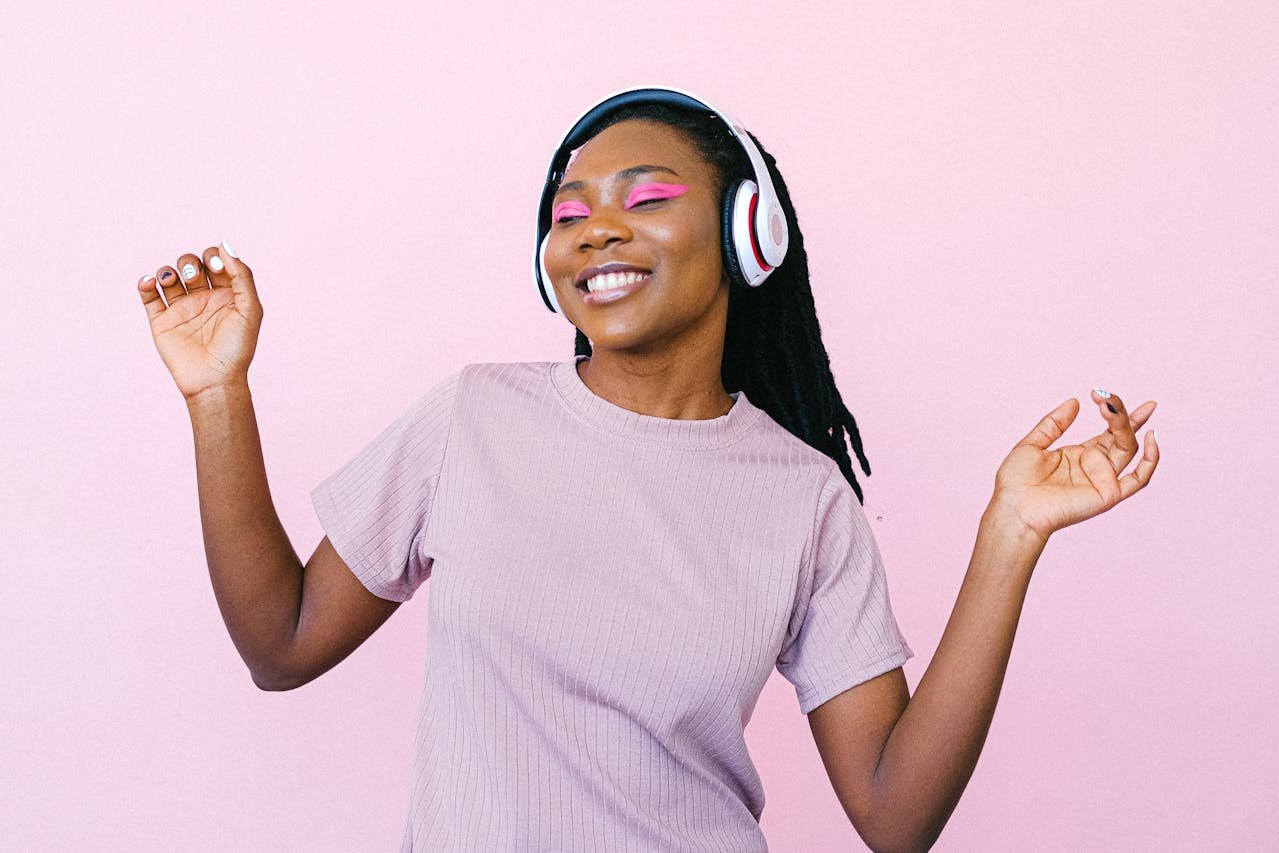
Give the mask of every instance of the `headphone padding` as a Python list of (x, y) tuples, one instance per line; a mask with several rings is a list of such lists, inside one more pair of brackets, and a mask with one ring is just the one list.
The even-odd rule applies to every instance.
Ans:
[(738, 192), (745, 179), (737, 179), (730, 184), (725, 193), (721, 211), (721, 235), (723, 262), (725, 268), (729, 275), (731, 286), (749, 287), (738, 260), (737, 251), (733, 237), (733, 217), (735, 202)]

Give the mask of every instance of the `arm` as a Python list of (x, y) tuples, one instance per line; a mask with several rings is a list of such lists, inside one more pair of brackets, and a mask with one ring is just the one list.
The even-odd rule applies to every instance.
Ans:
[(1010, 455), (997, 476), (997, 489), (981, 520), (969, 567), (937, 650), (912, 698), (899, 668), (842, 693), (809, 713), (810, 726), (835, 790), (857, 831), (874, 850), (927, 850), (936, 842), (973, 772), (992, 720), (1031, 575), (1051, 532), (1102, 512), (1146, 486), (1160, 457), (1152, 439), (1134, 473), (1116, 478), (1137, 451), (1132, 429), (1146, 422), (1155, 406), (1147, 402), (1129, 417), (1117, 397), (1112, 397), (1111, 431), (1082, 444), (1046, 452), (1073, 419), (1068, 401), (1044, 419)]
[(234, 645), (250, 671), (255, 684), (264, 689), (276, 689), (277, 661), (296, 630), (302, 595), (303, 568), (282, 527), (270, 495), (248, 381), (213, 388), (187, 400), (194, 436), (200, 510), (206, 557), (215, 597)]
[(1032, 570), (1045, 543), (1027, 536), (992, 504), (983, 516), (971, 560), (954, 609), (933, 658), (911, 698), (900, 667), (855, 687), (811, 711), (809, 724), (838, 797), (860, 836), (875, 850), (928, 850), (940, 835), (975, 768), (994, 713)]
[(201, 514), (207, 560), (215, 595), (230, 636), (258, 687), (264, 690), (290, 690), (308, 683), (347, 657), (390, 617), (401, 603), (377, 597), (361, 583), (324, 536), (307, 565), (303, 568), (283, 529), (270, 496), (255, 416), (247, 384), (219, 388), (189, 403), (195, 436)]
[(233, 642), (260, 689), (288, 690), (313, 679), (346, 657), (389, 617), (399, 604), (373, 595), (359, 582), (325, 537), (304, 568), (287, 538), (271, 500), (247, 375), (263, 314), (251, 269), (224, 246), (206, 248), (202, 258), (190, 252), (137, 284), (158, 351), (186, 400), (194, 434), (200, 509), (206, 555), (215, 596)]
[(1033, 568), (1046, 544), (992, 504), (983, 515), (971, 560), (952, 613), (935, 654), (907, 706), (887, 737), (872, 780), (872, 814), (894, 830), (902, 850), (928, 849), (936, 841), (974, 771), (994, 713)]

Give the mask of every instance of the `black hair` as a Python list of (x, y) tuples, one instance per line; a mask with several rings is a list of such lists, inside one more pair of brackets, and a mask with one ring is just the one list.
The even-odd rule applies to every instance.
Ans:
[[(750, 134), (765, 161), (788, 223), (789, 243), (785, 260), (761, 286), (753, 288), (734, 281), (730, 289), (721, 377), (726, 392), (741, 390), (780, 425), (812, 447), (833, 458), (861, 502), (865, 503), (845, 445), (845, 430), (866, 476), (871, 473), (857, 426), (836, 387), (815, 310), (803, 238), (789, 193), (772, 155)], [(723, 123), (710, 114), (657, 104), (640, 104), (623, 107), (594, 129), (591, 137), (617, 122), (638, 118), (662, 123), (683, 132), (712, 168), (717, 180), (716, 195), (722, 200), (727, 187), (752, 174), (748, 157)], [(590, 341), (580, 329), (576, 331), (575, 355), (592, 354)]]

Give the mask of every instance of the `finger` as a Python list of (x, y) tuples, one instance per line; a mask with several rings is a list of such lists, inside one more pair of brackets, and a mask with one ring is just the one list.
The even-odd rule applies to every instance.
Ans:
[(1119, 484), (1121, 495), (1119, 500), (1124, 500), (1142, 489), (1149, 483), (1158, 464), (1160, 458), (1160, 454), (1154, 431), (1146, 431), (1144, 438), (1144, 448), (1142, 456), (1134, 470), (1120, 479)]
[(1129, 413), (1129, 426), (1134, 432), (1146, 424), (1150, 417), (1154, 412), (1158, 404), (1154, 401), (1147, 401)]
[(260, 303), (252, 270), (236, 255), (230, 245), (224, 239), (218, 248), (219, 252), (219, 257), (225, 265), (225, 270), (230, 276), (230, 282), (235, 298), (237, 309), (246, 312), (254, 308), (260, 308)]
[(1047, 415), (1016, 446), (1030, 445), (1046, 450), (1051, 444), (1062, 436), (1078, 414), (1078, 401), (1073, 397), (1066, 400)]
[(205, 249), (203, 253), (203, 264), (206, 276), (213, 288), (230, 287), (232, 277), (219, 253), (218, 247), (212, 246)]
[[(1129, 413), (1129, 425), (1135, 431), (1145, 425), (1157, 407), (1157, 403), (1153, 401), (1147, 401)], [(1084, 442), (1085, 445), (1097, 444), (1109, 447), (1113, 441), (1109, 429)]]
[(1100, 388), (1093, 388), (1091, 394), (1107, 423), (1106, 440), (1096, 442), (1109, 458), (1113, 469), (1116, 474), (1124, 469), (1139, 449), (1130, 417), (1121, 398)]
[(210, 285), (204, 273), (203, 263), (199, 256), (192, 253), (186, 253), (180, 256), (176, 265), (183, 283), (188, 293), (201, 289), (208, 289)]
[(161, 287), (166, 306), (172, 306), (174, 301), (186, 295), (180, 279), (173, 267), (165, 266), (157, 269), (156, 276)]
[(155, 277), (149, 274), (139, 279), (137, 286), (139, 292), (149, 320), (161, 314), (165, 309), (165, 305), (160, 295)]

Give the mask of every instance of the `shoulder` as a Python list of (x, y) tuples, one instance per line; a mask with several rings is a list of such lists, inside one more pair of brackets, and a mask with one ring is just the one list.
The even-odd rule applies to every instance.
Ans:
[(504, 380), (508, 377), (518, 377), (522, 379), (532, 376), (539, 376), (546, 372), (554, 362), (471, 362), (459, 368), (458, 373), (463, 376), (474, 381), (499, 381)]
[(507, 415), (536, 405), (547, 396), (551, 388), (550, 371), (557, 362), (545, 361), (527, 361), (523, 362), (477, 362), (464, 364), (452, 374), (461, 409), (482, 419), (502, 412)]
[(500, 394), (529, 388), (539, 383), (548, 381), (548, 374), (555, 362), (545, 361), (528, 361), (524, 362), (478, 362), (465, 364), (454, 373), (465, 396)]
[(847, 482), (834, 459), (825, 453), (811, 446), (780, 424), (766, 410), (761, 410), (756, 432), (760, 443), (770, 451), (783, 456), (790, 471), (798, 474), (810, 486), (814, 501), (822, 491), (832, 487), (834, 481), (842, 482), (847, 488)]

